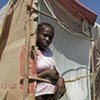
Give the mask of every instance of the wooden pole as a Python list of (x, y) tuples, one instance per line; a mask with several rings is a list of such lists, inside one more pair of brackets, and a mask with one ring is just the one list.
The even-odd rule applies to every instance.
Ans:
[[(29, 55), (30, 41), (30, 10), (26, 8), (27, 18), (25, 27), (26, 29), (26, 36), (25, 47), (25, 51), (24, 64), (24, 73), (23, 86), (23, 100), (29, 100), (28, 97), (29, 83), (28, 84), (29, 77), (29, 73), (28, 75), (29, 69), (28, 71), (29, 61)], [(28, 1), (30, 0), (26, 0), (25, 2), (29, 5), (31, 6), (33, 2), (33, 0)]]

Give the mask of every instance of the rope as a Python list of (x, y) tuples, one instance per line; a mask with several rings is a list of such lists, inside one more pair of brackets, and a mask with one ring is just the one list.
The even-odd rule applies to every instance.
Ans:
[[(89, 75), (83, 76), (78, 77), (72, 80), (65, 80), (65, 83), (68, 83), (75, 82), (82, 79), (86, 78), (91, 77), (91, 78), (97, 74), (96, 72), (94, 73), (90, 73)], [(35, 81), (40, 81), (48, 83), (52, 83), (48, 80), (43, 78), (42, 78), (35, 77), (31, 79)]]
[[(99, 72), (100, 69), (100, 65), (98, 68), (94, 73), (91, 73), (89, 75), (86, 75), (86, 76), (81, 76), (74, 79), (73, 80), (65, 80), (65, 83), (71, 83), (71, 82), (74, 82), (83, 79), (83, 78), (88, 78), (88, 77), (94, 78), (94, 81), (93, 82), (95, 82), (95, 81), (97, 74)], [(94, 77), (95, 77), (95, 78)]]
[[(25, 63), (25, 67), (23, 68), (25, 68), (24, 72), (25, 70), (24, 77), (25, 77), (24, 84), (24, 89), (23, 93), (24, 91), (23, 96), (24, 98), (22, 99), (27, 100), (35, 100), (35, 94), (30, 95), (32, 94), (29, 94), (29, 90), (30, 86), (29, 88), (29, 82), (30, 78), (29, 77), (29, 72), (28, 74), (29, 70), (28, 68), (29, 64), (29, 57), (30, 53), (29, 50), (31, 43), (31, 36), (35, 35), (35, 33), (33, 33), (34, 28), (30, 25), (34, 25), (31, 23), (35, 23), (33, 21), (34, 18), (31, 19), (32, 15), (31, 17), (31, 10), (27, 5), (27, 13), (26, 28), (27, 28), (26, 31), (26, 44), (25, 42), (26, 46), (26, 51), (25, 56), (26, 54), (25, 60), (26, 58)], [(35, 5), (35, 0), (30, 0), (30, 2), (26, 0), (27, 1), (24, 0), (24, 3), (30, 6), (32, 6), (33, 2)], [(35, 81), (40, 80), (35, 78), (35, 76), (33, 80), (37, 80)], [(33, 46), (35, 46), (35, 42), (33, 42)], [(35, 57), (35, 50), (33, 50), (34, 54)], [(35, 40), (35, 37), (34, 38)]]
[[(75, 36), (80, 36), (82, 38), (83, 37), (87, 39), (90, 39), (90, 37), (87, 35), (83, 33), (82, 34), (77, 32), (77, 33), (73, 30), (67, 25), (68, 27), (66, 28), (66, 23), (63, 22), (63, 21), (60, 20), (60, 21), (57, 21), (61, 25), (61, 27), (63, 27), (65, 30), (70, 31), (71, 34)], [(46, 6), (52, 15), (53, 17), (58, 19), (52, 10), (49, 2), (45, 0), (42, 1), (45, 3)], [(75, 33), (75, 34), (72, 34)], [(48, 2), (48, 3), (47, 2)], [(62, 22), (63, 22), (63, 23)], [(82, 35), (83, 34), (83, 35)]]
[[(29, 82), (28, 84), (29, 76), (28, 72), (29, 60), (29, 54), (30, 40), (30, 12), (27, 8), (27, 20), (25, 24), (26, 30), (26, 36), (25, 47), (25, 51), (24, 64), (24, 75), (23, 84), (24, 82), (23, 87), (23, 100), (27, 100), (28, 98)], [(32, 4), (32, 0), (28, 3), (30, 3), (31, 6)]]
[[(94, 58), (93, 53), (95, 42), (93, 41), (91, 41), (92, 47), (92, 54), (91, 52), (92, 56), (91, 57), (92, 61), (91, 59), (92, 63), (92, 71), (94, 74), (95, 71), (94, 66), (95, 64), (94, 63), (93, 56)], [(96, 94), (95, 82), (96, 81), (93, 81), (93, 96), (93, 100), (96, 100), (95, 96), (96, 98), (95, 92)], [(95, 79), (94, 75), (93, 77), (93, 80)]]
[[(28, 5), (25, 5), (31, 8), (31, 9), (33, 9), (33, 12), (39, 13), (43, 15), (48, 17), (58, 22), (59, 23), (63, 26), (63, 28), (66, 27), (65, 29), (67, 28), (67, 30), (69, 30), (71, 34), (72, 33), (74, 36), (77, 36), (75, 34), (78, 34), (73, 30), (68, 25), (56, 17), (51, 16), (50, 14), (45, 13), (45, 12), (41, 11), (40, 10), (36, 9)], [(79, 33), (78, 36), (81, 36), (89, 40), (90, 40), (90, 37), (87, 35), (83, 33), (82, 34)], [(74, 32), (75, 34), (73, 34)], [(82, 35), (83, 34), (83, 35)]]
[[(65, 83), (69, 83), (78, 81), (82, 79), (90, 77), (92, 78), (98, 73), (96, 72), (92, 73), (89, 73), (91, 74), (84, 76), (80, 76), (72, 80), (65, 80)], [(42, 78), (35, 77), (31, 79), (35, 81), (40, 81), (48, 83), (52, 83), (48, 80), (43, 78)]]
[(75, 82), (84, 78), (91, 77), (92, 77), (96, 74), (90, 73), (89, 75), (85, 76), (81, 76), (76, 78), (72, 80), (65, 80), (65, 83), (68, 83)]
[[(95, 76), (93, 82), (90, 84), (93, 85), (93, 83), (96, 80), (96, 78), (100, 70), (100, 64), (96, 65), (97, 68), (96, 68), (96, 71), (95, 71), (96, 73), (95, 73)], [(96, 49), (97, 50), (97, 49)], [(98, 51), (97, 52), (98, 52)]]

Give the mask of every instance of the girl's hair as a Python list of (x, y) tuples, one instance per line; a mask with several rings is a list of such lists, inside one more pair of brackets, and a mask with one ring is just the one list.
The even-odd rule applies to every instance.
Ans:
[(54, 31), (54, 28), (51, 24), (43, 22), (44, 23), (41, 23), (38, 25), (37, 32), (40, 32), (43, 28), (48, 27), (52, 30)]

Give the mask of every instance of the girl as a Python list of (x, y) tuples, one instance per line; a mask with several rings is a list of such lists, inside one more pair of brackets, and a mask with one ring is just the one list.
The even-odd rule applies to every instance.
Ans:
[(37, 43), (36, 41), (37, 49), (37, 75), (38, 77), (47, 79), (51, 81), (51, 83), (39, 82), (37, 84), (35, 96), (36, 96), (36, 100), (55, 100), (59, 99), (63, 96), (66, 91), (65, 85), (63, 77), (61, 77), (55, 67), (55, 64), (53, 59), (52, 58), (52, 54), (51, 54), (49, 49), (48, 48), (51, 43), (54, 36), (54, 27), (47, 23), (42, 23), (38, 25), (37, 34)]

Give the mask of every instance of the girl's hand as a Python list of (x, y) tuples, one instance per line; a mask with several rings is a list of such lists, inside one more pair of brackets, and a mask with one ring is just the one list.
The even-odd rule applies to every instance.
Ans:
[(65, 93), (66, 92), (66, 88), (65, 83), (63, 77), (59, 77), (58, 81), (57, 81), (55, 94), (56, 98), (60, 99)]
[(59, 76), (59, 74), (56, 69), (49, 69), (48, 72), (48, 76), (57, 80), (58, 80)]

